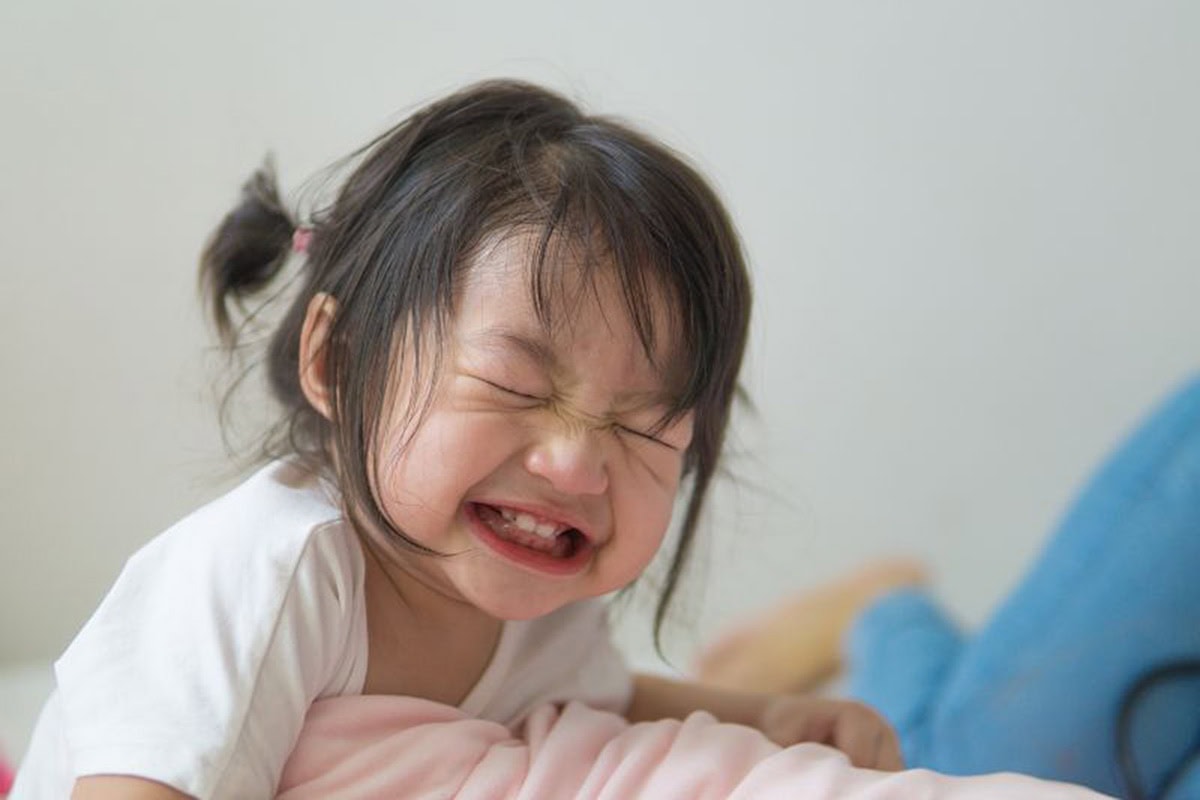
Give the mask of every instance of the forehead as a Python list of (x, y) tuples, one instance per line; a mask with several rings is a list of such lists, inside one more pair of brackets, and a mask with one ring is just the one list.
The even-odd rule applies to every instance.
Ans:
[(455, 328), (470, 339), (514, 347), (542, 360), (550, 360), (572, 345), (595, 346), (602, 343), (624, 349), (626, 357), (652, 369), (660, 378), (667, 378), (679, 361), (678, 325), (664, 289), (656, 278), (639, 280), (645, 287), (639, 306), (647, 318), (639, 331), (638, 310), (615, 264), (581, 254), (578, 249), (559, 242), (539, 253), (536, 235), (509, 235), (491, 240), (469, 260), (459, 280), (455, 301)]

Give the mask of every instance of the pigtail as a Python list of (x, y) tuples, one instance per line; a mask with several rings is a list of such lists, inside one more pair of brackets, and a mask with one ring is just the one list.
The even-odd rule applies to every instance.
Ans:
[(273, 164), (269, 160), (242, 185), (240, 204), (226, 215), (207, 242), (200, 260), (201, 293), (210, 313), (223, 347), (230, 351), (236, 346), (237, 338), (233, 317), (244, 312), (243, 300), (268, 286), (286, 262), (296, 224), (281, 201)]

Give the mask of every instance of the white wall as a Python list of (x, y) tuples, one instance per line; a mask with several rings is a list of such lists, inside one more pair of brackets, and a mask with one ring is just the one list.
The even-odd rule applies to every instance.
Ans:
[(722, 494), (708, 580), (695, 582), (699, 629), (882, 552), (912, 551), (934, 564), (946, 600), (968, 620), (979, 620), (1016, 577), (1090, 465), (1150, 401), (1200, 363), (1200, 190), (1200, 4), (1151, 1), (714, 3), (613, 0), (603, 3), (202, 2), (11, 0), (0, 4), (0, 354), (4, 388), (0, 421), (0, 661), (51, 656), (64, 647), (132, 549), (226, 483), (209, 385), (212, 363), (194, 291), (194, 261), (204, 238), (268, 147), (290, 187), (421, 102), (471, 79), (509, 74), (549, 82), (600, 110), (630, 117), (688, 153), (715, 179), (741, 225), (759, 289), (753, 353), (746, 377), (761, 412), (742, 426), (744, 490)]

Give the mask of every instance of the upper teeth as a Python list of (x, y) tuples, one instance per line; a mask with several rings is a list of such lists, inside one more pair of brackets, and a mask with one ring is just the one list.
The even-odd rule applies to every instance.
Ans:
[(548, 539), (554, 537), (568, 527), (549, 522), (540, 522), (530, 514), (523, 512), (518, 512), (505, 508), (499, 508), (501, 515), (507, 520), (523, 530), (534, 534), (542, 538)]

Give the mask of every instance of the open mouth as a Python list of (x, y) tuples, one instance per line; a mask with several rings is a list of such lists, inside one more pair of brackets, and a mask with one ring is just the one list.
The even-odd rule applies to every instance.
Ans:
[(467, 507), (482, 539), (494, 550), (527, 566), (554, 573), (571, 573), (583, 566), (592, 549), (589, 539), (579, 530), (564, 524), (537, 518), (530, 514), (515, 509), (481, 503), (469, 503)]

